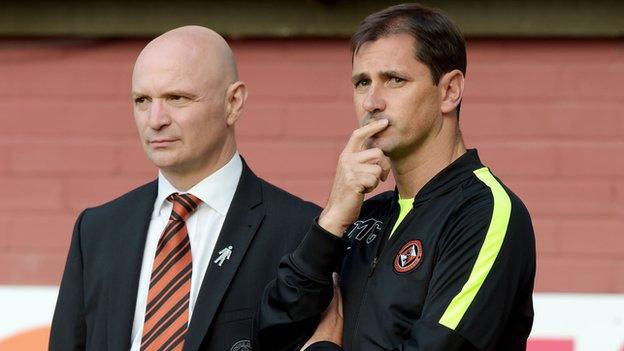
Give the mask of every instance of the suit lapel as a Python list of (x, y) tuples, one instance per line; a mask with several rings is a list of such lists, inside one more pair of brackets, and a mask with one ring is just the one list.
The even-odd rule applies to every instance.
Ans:
[(146, 237), (158, 188), (157, 181), (153, 181), (142, 188), (132, 197), (128, 199), (128, 204), (124, 206), (125, 213), (119, 214), (109, 220), (117, 222), (116, 227), (117, 231), (111, 240), (111, 247), (114, 251), (111, 271), (109, 275), (110, 283), (108, 310), (108, 349), (115, 350), (130, 349), (132, 325), (134, 316), (138, 286)]
[[(262, 204), (262, 194), (260, 181), (243, 161), (243, 171), (234, 197), (227, 214), (199, 292), (190, 324), (184, 347), (184, 351), (194, 351), (198, 350), (214, 319), (217, 310), (238, 268), (241, 263), (250, 244), (264, 217), (264, 211)], [(232, 250), (230, 258), (224, 261), (221, 266), (213, 262), (220, 256), (219, 251), (231, 246)]]

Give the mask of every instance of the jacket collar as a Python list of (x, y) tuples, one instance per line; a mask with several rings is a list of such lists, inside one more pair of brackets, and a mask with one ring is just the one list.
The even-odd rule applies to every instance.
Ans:
[[(204, 277), (195, 306), (195, 311), (192, 315), (185, 341), (184, 351), (198, 351), (214, 320), (219, 307), (246, 253), (253, 238), (260, 226), (265, 215), (265, 210), (262, 204), (262, 186), (260, 181), (243, 160), (243, 172), (217, 241), (211, 262)], [(220, 266), (214, 262), (219, 255), (219, 251), (231, 246), (231, 257)]]
[[(422, 202), (440, 195), (452, 190), (459, 184), (473, 175), (473, 171), (484, 166), (480, 160), (476, 149), (470, 149), (461, 156), (439, 172), (425, 184), (421, 190), (416, 194), (414, 203)], [(395, 198), (398, 199), (398, 191), (395, 187)]]

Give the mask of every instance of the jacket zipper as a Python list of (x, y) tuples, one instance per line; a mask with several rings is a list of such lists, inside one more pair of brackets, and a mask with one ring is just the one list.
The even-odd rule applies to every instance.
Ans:
[(382, 228), (381, 242), (380, 242), (378, 247), (374, 258), (370, 265), (369, 269), (369, 273), (367, 277), (362, 297), (359, 304), (356, 319), (355, 325), (353, 330), (351, 340), (351, 344), (349, 350), (354, 350), (353, 347), (358, 331), (360, 322), (360, 318), (361, 312), (366, 300), (371, 278), (379, 262), (379, 258), (388, 239), (386, 233), (389, 227), (389, 223), (394, 223), (394, 220), (398, 217), (398, 213), (396, 213), (396, 205), (394, 200), (393, 204), (390, 210), (391, 214), (390, 220), (385, 222)]

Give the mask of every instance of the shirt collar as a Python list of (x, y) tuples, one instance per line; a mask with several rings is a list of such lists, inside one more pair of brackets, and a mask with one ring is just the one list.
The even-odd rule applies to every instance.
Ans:
[(187, 191), (181, 191), (177, 189), (159, 171), (158, 180), (158, 195), (155, 202), (155, 210), (160, 212), (168, 196), (174, 193), (190, 193), (202, 200), (204, 204), (209, 206), (220, 214), (224, 216), (226, 215), (237, 187), (243, 169), (242, 160), (236, 151), (230, 161), (218, 170), (202, 180)]

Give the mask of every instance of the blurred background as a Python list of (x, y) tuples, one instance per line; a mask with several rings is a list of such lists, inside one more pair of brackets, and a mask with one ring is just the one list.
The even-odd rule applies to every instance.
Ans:
[[(75, 218), (82, 209), (105, 202), (157, 177), (139, 144), (132, 116), (130, 81), (134, 59), (147, 42), (168, 29), (189, 24), (207, 25), (224, 35), (234, 50), (242, 79), (251, 92), (245, 112), (237, 127), (240, 152), (259, 176), (322, 206), (328, 195), (337, 158), (356, 122), (351, 98), (349, 37), (364, 17), (397, 1), (292, 0), (288, 1), (23, 1), (2, 2), (0, 27), (0, 350), (45, 350), (50, 320)], [(529, 351), (624, 350), (624, 92), (624, 1), (565, 1), (423, 1), (421, 2), (442, 9), (454, 19), (468, 39), (468, 72), (460, 122), (468, 147), (477, 147), (483, 162), (524, 200), (533, 217), (538, 253), (535, 301), (536, 318)], [(393, 188), (391, 180), (382, 189)]]

